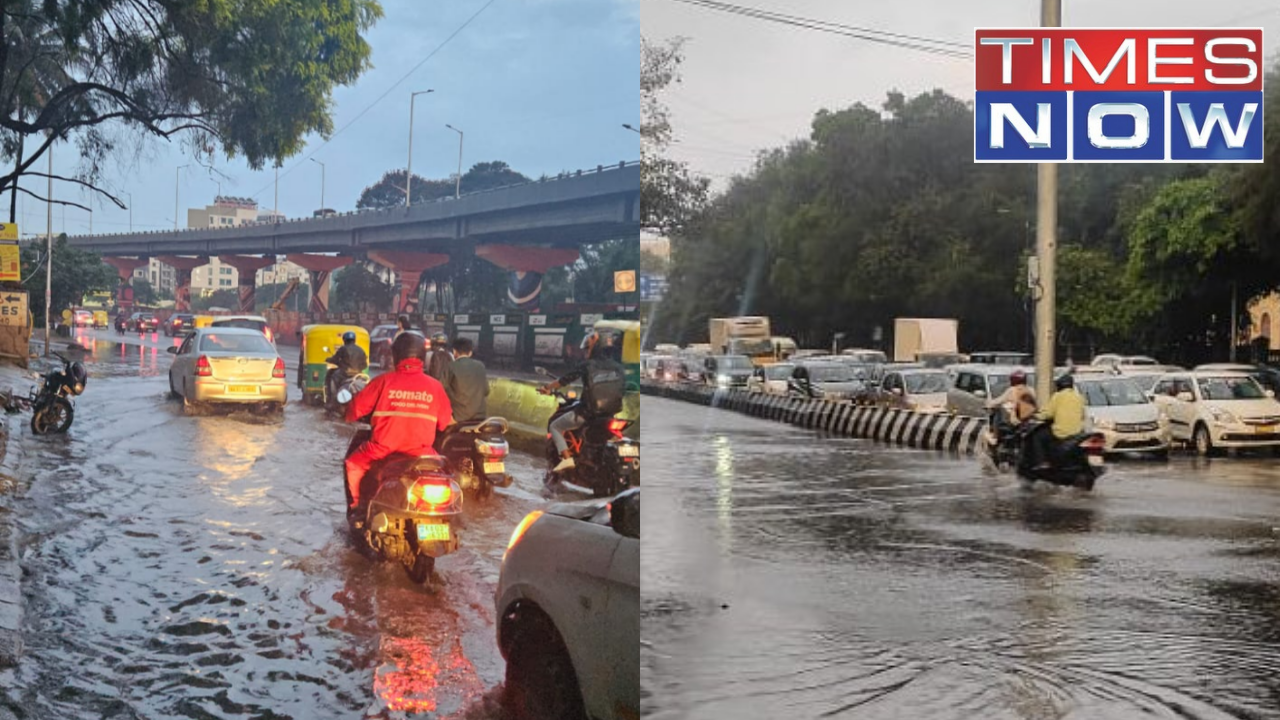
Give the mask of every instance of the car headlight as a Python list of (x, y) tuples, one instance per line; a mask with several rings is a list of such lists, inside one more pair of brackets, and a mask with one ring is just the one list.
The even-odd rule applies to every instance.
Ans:
[(1107, 419), (1094, 419), (1094, 425), (1097, 429), (1106, 430), (1114, 430), (1116, 425), (1114, 420)]
[(1231, 413), (1224, 409), (1216, 407), (1212, 407), (1208, 410), (1216, 422), (1223, 424), (1238, 424), (1238, 419)]
[(728, 385), (731, 381), (731, 376), (721, 374), (716, 376), (716, 380), (718, 384), (724, 385)]

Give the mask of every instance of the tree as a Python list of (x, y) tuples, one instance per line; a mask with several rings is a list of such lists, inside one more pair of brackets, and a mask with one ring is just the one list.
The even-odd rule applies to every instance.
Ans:
[(239, 294), (237, 289), (218, 289), (208, 295), (200, 295), (192, 298), (191, 305), (194, 310), (207, 310), (214, 307), (232, 309), (237, 309), (239, 305)]
[(621, 270), (635, 270), (639, 263), (639, 245), (635, 240), (617, 239), (594, 245), (582, 246), (580, 260), (571, 269), (574, 296), (576, 301), (582, 303), (614, 303), (638, 301), (638, 293), (619, 294), (614, 292), (614, 272)]
[[(460, 187), (462, 193), (475, 192), (529, 182), (529, 178), (511, 169), (505, 162), (492, 161), (474, 164), (462, 177)], [(365, 188), (356, 204), (357, 209), (383, 209), (405, 205), (405, 170), (393, 170), (385, 173), (379, 181)], [(412, 189), (412, 202), (416, 204), (454, 196), (458, 188), (453, 179), (429, 180), (414, 174)]]
[(531, 182), (530, 178), (510, 168), (504, 161), (490, 161), (475, 164), (462, 176), (460, 187), (462, 193), (476, 192), (513, 185)]
[(332, 283), (330, 309), (336, 312), (384, 312), (392, 306), (393, 299), (397, 296), (398, 288), (384, 281), (364, 263), (357, 262), (337, 270), (331, 278)]
[(641, 127), (641, 226), (660, 235), (677, 234), (689, 219), (703, 208), (708, 198), (709, 180), (693, 175), (685, 164), (663, 157), (664, 152), (671, 142), (673, 133), (668, 112), (659, 94), (670, 85), (680, 81), (678, 69), (683, 57), (684, 38), (674, 38), (664, 43), (652, 43), (642, 36), (640, 85), (642, 122)]
[(93, 2), (55, 2), (51, 0), (5, 0), (0, 11), (0, 160), (16, 162), (12, 170), (0, 177), (0, 192), (13, 189), (40, 197), (17, 183), (24, 176), (45, 176), (31, 168), (58, 139), (75, 141), (83, 164), (79, 178), (57, 178), (79, 183), (121, 204), (95, 184), (119, 138), (188, 138), (198, 159), (209, 159), (219, 146), (228, 158), (242, 156), (254, 170), (297, 153), (309, 132), (327, 136), (333, 130), (331, 94), (335, 86), (353, 83), (368, 66), (371, 50), (362, 34), (382, 15), (377, 0), (205, 0), (201, 2), (169, 2), (165, 0), (97, 0)]
[[(64, 233), (55, 240), (53, 254), (51, 303), (55, 315), (60, 314), (62, 310), (79, 306), (86, 294), (113, 290), (118, 285), (118, 276), (114, 268), (104, 263), (97, 254), (68, 246)], [(21, 249), (21, 262), (24, 288), (28, 291), (32, 300), (31, 309), (37, 319), (37, 324), (43, 324), (46, 270), (44, 265), (45, 243), (31, 243)]]
[(151, 307), (155, 305), (157, 300), (157, 294), (149, 281), (144, 278), (134, 278), (131, 283), (134, 290), (134, 301), (139, 305)]

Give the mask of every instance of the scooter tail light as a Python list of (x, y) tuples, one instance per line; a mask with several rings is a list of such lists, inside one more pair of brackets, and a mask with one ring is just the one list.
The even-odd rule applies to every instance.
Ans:
[(207, 356), (202, 355), (197, 358), (195, 369), (195, 374), (199, 377), (207, 377), (212, 376), (212, 369), (211, 364)]
[(408, 502), (411, 508), (417, 510), (434, 510), (450, 504), (453, 500), (454, 493), (451, 485), (448, 481), (434, 480), (424, 478), (416, 481), (410, 488), (408, 494)]
[(285, 364), (282, 358), (277, 358), (274, 365), (272, 374), (273, 378), (285, 378)]
[(481, 440), (476, 440), (476, 448), (479, 453), (487, 457), (494, 457), (498, 458), (505, 457), (508, 453), (508, 446), (505, 441), (497, 442), (493, 442)]
[(609, 431), (617, 438), (623, 438), (623, 430), (628, 426), (629, 422), (625, 420), (614, 418), (609, 421), (608, 426)]
[(1084, 440), (1081, 444), (1082, 448), (1089, 454), (1094, 455), (1098, 455), (1103, 454), (1105, 447), (1105, 439), (1103, 435), (1099, 434), (1094, 434)]

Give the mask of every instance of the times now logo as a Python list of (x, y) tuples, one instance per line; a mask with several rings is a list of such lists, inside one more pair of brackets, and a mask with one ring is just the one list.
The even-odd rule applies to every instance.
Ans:
[(975, 162), (1263, 162), (1263, 126), (1262, 29), (1084, 29), (1040, 28), (976, 30)]

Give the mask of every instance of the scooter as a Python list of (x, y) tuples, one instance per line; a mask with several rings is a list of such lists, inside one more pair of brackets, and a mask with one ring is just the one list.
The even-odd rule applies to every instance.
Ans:
[[(590, 489), (595, 497), (612, 496), (639, 483), (639, 443), (623, 434), (633, 421), (610, 416), (591, 417), (582, 428), (565, 433), (565, 441), (575, 460), (575, 467), (561, 473), (552, 470), (562, 459), (552, 439), (551, 424), (563, 415), (577, 411), (580, 401), (572, 391), (557, 390), (554, 395), (560, 407), (549, 417), (546, 450), (548, 469), (544, 482), (547, 488), (552, 488), (565, 481)], [(537, 368), (539, 374), (548, 375), (544, 369)]]
[(325, 408), (326, 416), (331, 417), (341, 416), (345, 412), (345, 408), (352, 398), (367, 386), (370, 380), (366, 370), (351, 376), (340, 376), (335, 369), (330, 369), (326, 379)]
[(513, 481), (513, 477), (505, 472), (505, 460), (509, 453), (509, 447), (505, 437), (509, 425), (505, 418), (495, 416), (487, 419), (460, 423), (447, 429), (437, 440), (437, 449), (448, 460), (450, 468), (456, 473), (463, 491), (472, 491), (480, 500), (491, 496), (494, 487), (509, 487)]
[[(352, 535), (380, 559), (401, 563), (412, 582), (423, 584), (431, 577), (437, 558), (455, 552), (459, 546), (458, 528), (463, 506), (463, 495), (444, 458), (436, 455), (421, 456), (395, 455), (374, 464), (362, 480), (361, 495), (370, 498), (367, 504), (348, 514), (348, 524)], [(353, 437), (347, 451), (347, 457), (372, 436), (370, 430), (360, 430)], [(344, 491), (350, 506), (350, 492), (344, 477)]]
[(1055, 440), (1051, 445), (1048, 467), (1038, 468), (1031, 465), (1031, 446), (1037, 433), (1050, 431), (1046, 423), (1028, 420), (1018, 432), (1020, 436), (1019, 456), (1016, 465), (1017, 475), (1029, 481), (1039, 480), (1062, 486), (1073, 487), (1088, 491), (1093, 490), (1096, 480), (1107, 472), (1104, 458), (1105, 438), (1101, 433), (1083, 432), (1063, 440)]
[(63, 368), (40, 375), (42, 382), (38, 388), (33, 387), (27, 397), (16, 396), (10, 391), (0, 397), (5, 413), (13, 414), (26, 410), (33, 410), (30, 426), (33, 434), (40, 435), (66, 432), (72, 423), (74, 416), (74, 406), (71, 398), (82, 393), (87, 382), (87, 372), (82, 363), (70, 360), (56, 352), (51, 353), (63, 362)]

